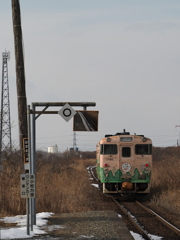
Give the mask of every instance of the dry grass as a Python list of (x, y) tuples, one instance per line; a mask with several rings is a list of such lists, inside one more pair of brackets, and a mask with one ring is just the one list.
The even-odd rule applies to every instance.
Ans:
[(47, 161), (40, 167), (38, 167), (37, 174), (37, 211), (51, 211), (56, 213), (63, 212), (87, 211), (92, 209), (95, 205), (92, 201), (92, 196), (95, 195), (93, 187), (89, 187), (90, 183), (88, 177), (86, 166), (90, 164), (94, 164), (94, 160), (82, 160), (74, 159), (67, 162), (59, 160), (55, 160), (51, 163)]
[[(98, 195), (98, 190), (91, 186), (87, 170), (87, 166), (95, 165), (95, 159), (79, 159), (72, 157), (67, 159), (65, 156), (59, 155), (55, 155), (49, 159), (46, 154), (42, 154), (37, 153), (36, 182), (37, 212), (49, 211), (55, 213), (100, 210), (108, 209), (107, 203), (102, 203), (102, 196)], [(180, 147), (174, 148), (154, 148), (153, 154), (153, 158), (152, 191), (151, 202), (153, 205), (160, 206), (179, 217), (180, 215), (180, 166)], [(24, 167), (20, 160), (21, 158), (19, 153), (15, 153), (13, 156), (3, 163), (4, 167), (4, 171), (0, 173), (0, 199), (1, 215), (9, 215), (24, 214), (26, 213), (25, 204), (25, 199), (20, 199), (20, 174), (24, 173)]]
[(174, 216), (174, 219), (179, 219), (180, 217), (180, 147), (170, 147), (168, 148), (154, 148), (153, 155), (153, 163), (152, 186), (152, 191), (151, 189), (152, 194), (151, 201), (152, 205), (156, 207), (160, 207)]
[[(95, 210), (97, 206), (94, 200), (96, 197), (96, 193), (93, 186), (90, 186), (90, 182), (88, 174), (87, 167), (91, 165), (95, 165), (95, 159), (86, 159), (64, 158), (60, 155), (53, 156), (53, 158), (50, 158), (43, 154), (38, 154), (36, 165), (36, 202), (37, 212), (49, 211), (54, 213), (71, 212), (86, 211)], [(25, 199), (20, 199), (20, 174), (24, 173), (24, 167), (20, 160), (21, 158), (19, 153), (16, 153), (12, 160), (8, 159), (4, 163), (4, 171), (0, 173), (0, 208), (1, 206), (0, 216), (8, 215), (25, 214), (26, 212), (25, 205)]]
[(3, 215), (18, 214), (21, 210), (21, 212), (25, 213), (25, 200), (20, 199), (20, 174), (23, 173), (23, 166), (20, 161), (20, 157), (19, 152), (15, 153), (5, 161), (2, 163), (3, 167), (3, 171), (0, 172), (0, 207), (1, 211), (0, 212), (1, 216)]

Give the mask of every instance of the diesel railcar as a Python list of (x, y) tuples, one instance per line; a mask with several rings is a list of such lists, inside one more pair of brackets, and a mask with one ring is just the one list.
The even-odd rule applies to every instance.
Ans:
[(99, 183), (100, 189), (105, 193), (111, 193), (134, 194), (146, 194), (150, 192), (151, 177), (152, 169), (152, 143), (151, 139), (146, 137), (143, 135), (132, 135), (124, 130), (122, 133), (118, 133), (114, 135), (105, 135), (105, 138), (101, 139), (96, 146), (96, 172)]

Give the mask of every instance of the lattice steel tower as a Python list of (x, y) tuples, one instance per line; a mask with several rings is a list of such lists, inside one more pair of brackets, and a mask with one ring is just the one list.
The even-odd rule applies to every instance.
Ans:
[(5, 51), (5, 52), (2, 53), (2, 87), (1, 104), (1, 108), (0, 135), (0, 156), (2, 160), (2, 155), (3, 151), (10, 153), (12, 150), (11, 132), (10, 115), (10, 109), (9, 92), (8, 73), (8, 64), (7, 62), (10, 58), (10, 52)]

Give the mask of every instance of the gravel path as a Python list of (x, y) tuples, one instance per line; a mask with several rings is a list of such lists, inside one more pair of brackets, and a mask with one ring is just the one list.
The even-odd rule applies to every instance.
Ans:
[(41, 239), (49, 239), (78, 240), (82, 239), (101, 240), (134, 240), (130, 233), (125, 224), (119, 216), (113, 211), (93, 211), (91, 212), (69, 213), (64, 213), (57, 215), (55, 215), (49, 219), (49, 224), (44, 230), (48, 231), (51, 228), (52, 231), (48, 233), (48, 236), (41, 237)]

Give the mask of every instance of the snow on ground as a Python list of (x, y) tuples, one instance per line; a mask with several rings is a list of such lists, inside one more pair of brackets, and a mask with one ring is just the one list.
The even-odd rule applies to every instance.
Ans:
[[(145, 240), (142, 236), (138, 234), (133, 232), (134, 231), (130, 231), (131, 235), (133, 236), (134, 240)], [(149, 233), (150, 238), (153, 240), (160, 240), (163, 238), (161, 237), (156, 236), (154, 235), (150, 235)]]
[[(18, 226), (14, 227), (8, 228), (1, 228), (0, 231), (0, 239), (18, 239), (16, 238), (23, 239), (28, 238), (40, 235), (46, 234), (46, 232), (42, 229), (46, 229), (48, 232), (56, 229), (63, 228), (63, 226), (58, 225), (48, 226), (45, 228), (46, 224), (47, 226), (47, 220), (44, 218), (49, 218), (54, 213), (44, 212), (36, 214), (36, 226), (33, 226), (33, 231), (30, 231), (30, 235), (27, 234), (27, 216), (25, 215), (18, 215), (14, 217), (6, 217), (2, 219), (0, 219), (0, 221), (4, 221), (6, 223), (14, 223)], [(131, 234), (135, 240), (144, 240), (144, 238), (140, 235), (131, 231), (130, 232)], [(151, 239), (154, 240), (159, 240), (162, 238), (157, 236), (151, 235)], [(86, 236), (82, 235), (82, 239), (86, 237), (89, 238), (93, 236)], [(95, 187), (98, 188), (98, 184), (91, 184)], [(117, 216), (121, 217), (123, 216), (119, 215)]]
[[(18, 215), (14, 217), (6, 217), (2, 219), (0, 219), (0, 221), (4, 221), (6, 223), (16, 223), (17, 225), (16, 227), (6, 228), (1, 228), (0, 231), (0, 239), (18, 239), (16, 238), (23, 239), (28, 238), (36, 236), (45, 234), (46, 232), (41, 228), (45, 228), (46, 224), (47, 226), (47, 220), (44, 218), (49, 218), (54, 213), (45, 212), (40, 213), (36, 214), (36, 226), (33, 226), (33, 231), (30, 231), (30, 235), (27, 235), (27, 227), (26, 225), (27, 221), (27, 216), (25, 215)], [(131, 231), (130, 232), (131, 234), (135, 240), (144, 240), (144, 238), (140, 235)], [(63, 226), (58, 225), (54, 225), (52, 226), (48, 226), (47, 229), (48, 231), (52, 231), (56, 229), (63, 228)], [(157, 236), (151, 235), (151, 239), (155, 240), (159, 240), (162, 238)], [(91, 236), (85, 236), (88, 238), (93, 237)], [(84, 234), (81, 238), (85, 238)], [(117, 215), (120, 217), (121, 217), (121, 215)]]
[(97, 188), (99, 188), (98, 184), (90, 184), (93, 186)]
[(40, 228), (47, 224), (47, 220), (43, 218), (47, 218), (49, 217), (54, 213), (42, 212), (42, 213), (38, 213), (36, 216), (36, 226), (33, 226), (33, 231), (30, 231), (30, 237), (27, 233), (27, 225), (26, 227), (27, 221), (27, 216), (25, 215), (18, 215), (14, 217), (6, 217), (2, 219), (0, 219), (0, 221), (4, 221), (6, 223), (16, 223), (17, 225), (17, 227), (8, 228), (4, 228), (0, 229), (0, 239), (12, 239), (21, 238), (23, 239), (31, 237), (38, 235), (45, 234), (46, 232)]

